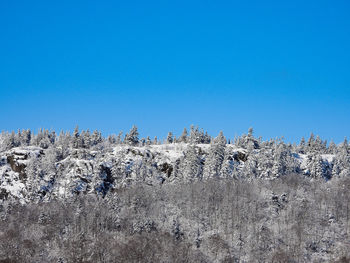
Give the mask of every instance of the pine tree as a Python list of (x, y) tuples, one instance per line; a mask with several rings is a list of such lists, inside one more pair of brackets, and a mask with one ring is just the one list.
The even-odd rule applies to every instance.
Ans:
[(345, 137), (343, 142), (340, 146), (340, 150), (344, 152), (349, 153), (349, 147), (348, 142), (346, 137)]
[(22, 133), (20, 129), (18, 129), (17, 134), (15, 136), (15, 143), (17, 147), (21, 145), (22, 141)]
[(131, 129), (129, 133), (125, 135), (125, 137), (124, 142), (129, 145), (135, 146), (139, 143), (139, 139), (138, 137), (139, 135), (137, 127), (134, 125)]
[(151, 145), (152, 143), (150, 137), (151, 136), (147, 136), (146, 141), (146, 145)]
[(91, 144), (91, 135), (89, 129), (85, 132), (83, 139), (84, 143), (84, 148), (90, 148)]
[(77, 125), (74, 130), (73, 134), (72, 143), (73, 148), (74, 148), (78, 149), (80, 145), (79, 145), (80, 143), (79, 142), (80, 138), (79, 129), (78, 125)]
[(190, 145), (189, 145), (186, 152), (185, 153), (183, 163), (182, 174), (184, 179), (187, 180), (191, 180), (201, 178), (202, 172), (202, 168), (201, 159), (197, 151), (198, 151), (196, 146)]
[(203, 177), (205, 179), (213, 177), (217, 177), (220, 176), (220, 172), (222, 164), (224, 160), (226, 142), (226, 138), (224, 136), (222, 130), (216, 138), (215, 138), (210, 147), (208, 155), (206, 159), (204, 168)]
[(332, 173), (333, 176), (348, 176), (350, 173), (350, 156), (347, 150), (344, 146), (344, 144), (343, 144), (338, 151), (333, 162), (333, 166)]
[(102, 138), (101, 132), (97, 131), (99, 130), (94, 130), (93, 135), (92, 133), (91, 140), (92, 146), (94, 146), (102, 142), (103, 141)]
[(235, 138), (235, 145), (249, 150), (249, 152), (254, 151), (252, 150), (257, 149), (259, 148), (259, 144), (258, 141), (254, 138), (253, 133), (253, 128), (249, 128), (248, 133), (247, 135), (242, 135), (242, 137), (239, 137)]
[(35, 199), (36, 197), (36, 193), (38, 192), (40, 184), (40, 178), (38, 178), (39, 172), (40, 172), (39, 165), (39, 159), (37, 156), (33, 155), (32, 154), (28, 160), (26, 168), (27, 181), (26, 184), (28, 188), (28, 192), (31, 194), (30, 199)]
[(194, 127), (192, 124), (191, 127), (189, 139), (188, 141), (192, 144), (196, 144), (200, 143), (199, 136), (199, 134), (198, 127)]
[(315, 134), (311, 133), (309, 139), (307, 143), (307, 150), (308, 152), (313, 151), (314, 144), (315, 142), (314, 135)]
[(173, 143), (174, 141), (172, 132), (169, 132), (167, 136), (166, 142), (169, 144)]
[(235, 170), (236, 170), (235, 166), (235, 162), (233, 156), (232, 150), (230, 147), (226, 147), (226, 148), (222, 165), (220, 173), (222, 178), (232, 178), (235, 174)]
[(185, 127), (181, 135), (178, 140), (181, 144), (182, 141), (182, 143), (186, 143), (187, 141), (187, 139), (188, 133), (186, 128)]
[(123, 132), (122, 131), (120, 132), (119, 133), (116, 140), (116, 144), (121, 144), (122, 142), (122, 136)]
[(314, 143), (314, 151), (319, 152), (325, 152), (326, 148), (325, 150), (324, 144), (320, 137), (317, 135), (315, 140)]
[(204, 143), (206, 144), (210, 144), (211, 140), (211, 136), (206, 132), (204, 136)]
[(313, 154), (311, 158), (312, 158), (310, 166), (310, 174), (312, 178), (317, 178), (319, 179), (324, 178), (324, 165), (323, 161), (321, 157), (321, 155), (317, 154)]
[(41, 162), (42, 170), (46, 176), (47, 175), (50, 179), (56, 176), (56, 167), (57, 155), (56, 151), (54, 147), (51, 147), (46, 150)]
[(333, 140), (332, 140), (329, 145), (327, 152), (330, 154), (336, 154), (337, 148), (337, 147)]
[(145, 146), (146, 142), (146, 139), (145, 138), (141, 138), (139, 142), (140, 144), (140, 146)]
[(275, 146), (274, 155), (274, 160), (272, 170), (273, 177), (276, 178), (287, 173), (287, 171), (288, 165), (287, 167), (289, 156), (290, 158), (290, 149), (282, 142)]
[(198, 142), (199, 143), (205, 143), (205, 136), (204, 131), (202, 128), (198, 133), (198, 140), (197, 138)]
[(115, 144), (117, 140), (115, 135), (113, 134), (114, 135), (109, 135), (107, 139), (108, 143), (111, 145)]
[(252, 127), (251, 126), (248, 130), (248, 137), (253, 137), (253, 133), (254, 131)]
[(298, 149), (299, 147), (299, 152), (303, 154), (304, 152), (305, 154), (305, 148), (306, 146), (305, 139), (306, 138), (302, 137), (300, 142), (299, 145)]
[(9, 134), (8, 132), (5, 136), (5, 138), (3, 144), (5, 145), (5, 149), (7, 150), (12, 148), (17, 147), (16, 142), (16, 138), (15, 138), (16, 136), (14, 131), (13, 131)]

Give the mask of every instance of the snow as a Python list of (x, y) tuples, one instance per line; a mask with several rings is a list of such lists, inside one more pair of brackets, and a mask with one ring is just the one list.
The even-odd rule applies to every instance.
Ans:
[(306, 169), (308, 161), (308, 155), (304, 154), (295, 154), (296, 158), (300, 163), (300, 165), (302, 169)]
[(5, 190), (13, 196), (18, 198), (21, 202), (21, 203), (25, 203), (23, 193), (25, 190), (25, 184), (20, 181), (18, 173), (14, 172), (10, 170), (6, 167), (1, 167), (0, 170), (1, 175), (0, 185), (0, 189), (4, 189)]
[[(142, 146), (118, 145), (112, 148), (111, 151), (98, 151), (94, 150), (85, 152), (89, 156), (84, 159), (78, 158), (80, 153), (77, 149), (64, 159), (56, 163), (59, 170), (52, 189), (52, 193), (56, 196), (66, 197), (72, 195), (72, 190), (85, 191), (89, 192), (94, 191), (96, 185), (100, 184), (102, 180), (98, 175), (100, 167), (112, 169), (117, 159), (122, 161), (120, 165), (129, 174), (125, 177), (116, 179), (120, 185), (129, 185), (139, 180), (137, 173), (145, 160), (149, 166), (145, 169), (153, 169), (154, 177), (145, 179), (151, 184), (157, 183), (158, 179), (163, 182), (166, 180), (170, 183), (175, 179), (166, 174), (168, 170), (164, 171), (162, 167), (170, 167), (170, 169), (175, 168), (175, 163), (183, 157), (190, 144), (182, 143), (174, 143), (170, 144), (150, 145)], [(26, 199), (26, 193), (30, 191), (24, 179), (20, 179), (20, 175), (12, 170), (7, 158), (11, 156), (15, 163), (15, 166), (27, 166), (30, 157), (42, 154), (46, 150), (33, 146), (19, 147), (3, 152), (0, 161), (0, 189), (4, 189), (9, 192), (12, 196), (23, 199)], [(294, 153), (293, 156), (300, 164), (300, 168), (305, 171), (309, 168), (310, 162), (310, 156), (305, 154), (300, 154)], [(248, 154), (247, 150), (228, 143), (226, 146), (232, 153), (239, 152)], [(47, 186), (52, 177), (48, 174), (42, 178), (38, 179), (39, 187)], [(321, 154), (322, 159), (330, 164), (334, 161), (334, 155), (330, 154)], [(208, 153), (211, 146), (210, 144), (195, 144), (204, 153)], [(237, 169), (243, 169), (245, 164), (243, 160), (237, 164)]]
[(328, 163), (332, 163), (335, 157), (335, 155), (333, 154), (322, 154), (321, 156), (324, 161), (325, 159)]

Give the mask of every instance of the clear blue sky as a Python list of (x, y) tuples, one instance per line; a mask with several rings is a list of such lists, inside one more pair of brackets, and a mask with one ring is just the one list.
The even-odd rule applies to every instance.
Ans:
[(268, 138), (284, 136), (287, 141), (298, 141), (312, 131), (326, 139), (341, 142), (345, 136), (350, 137), (350, 1), (304, 1), (298, 0), (288, 1), (121, 1), (19, 1), (0, 1), (0, 130), (9, 130), (26, 128), (37, 129), (41, 127), (59, 130), (73, 130), (77, 123), (81, 129), (100, 129), (104, 134), (128, 131), (133, 123), (139, 127), (141, 135), (164, 137), (170, 129), (177, 135), (184, 127), (195, 123), (215, 136), (221, 129), (228, 138), (244, 133), (252, 125), (256, 135)]

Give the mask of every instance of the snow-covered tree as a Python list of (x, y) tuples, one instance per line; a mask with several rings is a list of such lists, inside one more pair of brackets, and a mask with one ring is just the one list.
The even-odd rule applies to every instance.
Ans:
[(89, 128), (84, 134), (83, 139), (84, 144), (84, 148), (90, 148), (91, 144), (91, 136)]
[(80, 134), (79, 132), (79, 128), (77, 125), (74, 130), (72, 140), (72, 144), (73, 148), (80, 148), (81, 144)]
[(332, 140), (329, 145), (328, 150), (327, 148), (327, 153), (332, 154), (336, 154), (337, 148), (337, 147), (333, 140)]
[(201, 178), (202, 172), (202, 165), (201, 158), (199, 155), (197, 146), (189, 145), (186, 152), (185, 153), (183, 161), (182, 175), (185, 180), (191, 180)]
[(138, 137), (139, 135), (137, 127), (134, 125), (131, 129), (129, 133), (125, 135), (125, 137), (124, 141), (126, 144), (135, 146), (139, 143), (139, 139)]
[(151, 138), (150, 140), (150, 136), (147, 136), (146, 141), (146, 145), (151, 145), (152, 143)]
[(305, 139), (306, 138), (302, 137), (298, 147), (298, 151), (303, 154), (304, 152), (305, 154), (305, 150), (306, 144)]
[(186, 128), (185, 127), (181, 135), (178, 140), (178, 142), (186, 143), (187, 141), (188, 133)]
[(313, 178), (321, 179), (325, 177), (325, 174), (324, 163), (321, 156), (318, 154), (313, 154), (311, 158), (311, 163), (309, 164), (310, 170), (310, 176)]
[(235, 138), (235, 145), (238, 145), (236, 146), (241, 147), (249, 150), (250, 151), (254, 150), (259, 148), (259, 144), (258, 140), (255, 139), (253, 135), (253, 128), (249, 128), (248, 133), (246, 136), (245, 134), (240, 137)]
[(122, 136), (123, 132), (121, 131), (120, 131), (116, 139), (116, 144), (121, 144), (122, 142)]
[(335, 156), (333, 163), (332, 176), (341, 176), (339, 177), (349, 176), (350, 174), (350, 155), (347, 150), (344, 146), (344, 143), (340, 148)]
[(30, 129), (28, 129), (23, 131), (22, 130), (21, 139), (21, 144), (26, 146), (30, 145), (31, 138), (32, 134)]
[(235, 154), (232, 152), (232, 148), (228, 147), (226, 147), (220, 173), (221, 177), (226, 178), (236, 178), (236, 175), (238, 163), (235, 161), (233, 155)]
[(313, 133), (311, 133), (307, 143), (307, 151), (309, 152), (313, 151), (313, 149), (315, 141), (315, 137)]
[(93, 134), (91, 136), (91, 142), (92, 146), (94, 146), (102, 142), (103, 141), (102, 137), (101, 132), (97, 131), (99, 130), (94, 130)]
[(204, 171), (203, 174), (203, 178), (205, 179), (213, 177), (217, 177), (220, 176), (220, 172), (222, 164), (224, 160), (226, 142), (226, 138), (224, 136), (222, 131), (221, 131), (211, 144), (210, 146), (208, 155), (205, 161)]
[(174, 142), (173, 133), (171, 132), (169, 132), (167, 136), (166, 142), (169, 144), (173, 143)]
[(5, 135), (3, 143), (5, 147), (3, 148), (7, 149), (11, 149), (11, 148), (19, 146), (18, 143), (18, 141), (16, 139), (16, 135), (14, 131), (13, 130), (10, 134), (8, 133)]
[(273, 176), (276, 178), (282, 175), (284, 175), (287, 169), (287, 165), (286, 164), (287, 162), (288, 152), (284, 143), (279, 143), (279, 144), (275, 146), (274, 156), (274, 160), (272, 170)]

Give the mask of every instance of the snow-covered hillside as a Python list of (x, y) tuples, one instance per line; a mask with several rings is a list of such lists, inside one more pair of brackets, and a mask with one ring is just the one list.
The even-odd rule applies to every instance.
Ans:
[(303, 139), (299, 145), (288, 144), (279, 139), (266, 141), (254, 137), (252, 130), (233, 141), (221, 134), (214, 138), (192, 126), (189, 136), (186, 129), (178, 139), (170, 133), (165, 141), (138, 138), (138, 133), (135, 126), (128, 134), (103, 138), (100, 133), (75, 130), (74, 134), (42, 131), (35, 135), (28, 131), (0, 134), (0, 262), (347, 262), (350, 258), (349, 250), (350, 240), (349, 192), (350, 182), (350, 149), (346, 140), (341, 144), (327, 143), (312, 135), (306, 143)]
[(233, 180), (261, 178), (274, 179), (282, 175), (289, 176), (299, 173), (308, 177), (319, 178), (325, 181), (331, 178), (336, 154), (321, 154), (317, 155), (285, 152), (278, 153), (281, 149), (261, 148), (250, 150), (230, 144), (219, 145), (213, 142), (209, 144), (176, 143), (156, 145), (134, 146), (126, 144), (115, 145), (101, 149), (79, 149), (69, 148), (64, 158), (57, 158), (62, 149), (50, 147), (46, 149), (36, 146), (17, 147), (1, 152), (0, 171), (0, 199), (14, 198), (24, 203), (33, 200), (48, 200), (52, 198), (64, 198), (79, 194), (96, 194), (104, 196), (115, 189), (126, 187), (141, 182), (149, 185), (164, 184), (171, 184), (181, 181), (205, 180), (212, 177), (217, 178), (229, 178)]
[[(114, 189), (126, 187), (141, 181), (149, 185), (173, 183), (177, 180), (191, 180), (191, 175), (182, 175), (180, 167), (184, 160), (189, 144), (180, 143), (176, 144), (152, 145), (142, 147), (126, 145), (119, 145), (103, 151), (80, 149), (71, 149), (69, 155), (58, 162), (55, 156), (49, 156), (55, 154), (52, 149), (44, 149), (36, 146), (16, 147), (1, 153), (0, 166), (0, 191), (2, 199), (13, 198), (17, 199), (23, 203), (32, 200), (48, 200), (52, 198), (64, 198), (81, 193), (86, 194), (93, 193), (105, 195)], [(226, 146), (232, 155), (232, 159), (236, 158), (236, 162), (243, 165), (245, 161), (239, 160), (239, 156), (246, 156), (246, 150), (231, 145)], [(210, 144), (197, 144), (196, 148), (204, 160), (210, 148)], [(51, 159), (52, 163), (48, 163)]]

